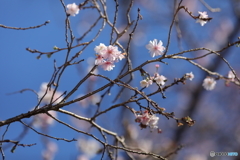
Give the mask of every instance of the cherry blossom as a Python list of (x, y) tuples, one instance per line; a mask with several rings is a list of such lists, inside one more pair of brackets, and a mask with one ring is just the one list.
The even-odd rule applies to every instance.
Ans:
[(106, 51), (107, 47), (104, 45), (106, 44), (100, 43), (99, 46), (97, 46), (94, 48), (95, 52), (101, 55)]
[(96, 153), (101, 149), (100, 143), (95, 140), (91, 139), (85, 140), (87, 139), (81, 139), (83, 138), (79, 139), (78, 140), (77, 147), (78, 147), (80, 151), (84, 153), (84, 155), (85, 155), (90, 159), (94, 157), (95, 157)]
[(156, 82), (158, 84), (162, 86), (166, 83), (164, 82), (168, 79), (166, 77), (162, 75), (156, 74), (154, 79)]
[(73, 4), (69, 4), (65, 7), (67, 7), (67, 12), (66, 10), (67, 14), (68, 14), (72, 16), (74, 16), (79, 13), (79, 6), (74, 3)]
[(148, 125), (151, 129), (155, 129), (159, 127), (157, 126), (158, 124), (159, 117), (158, 117), (155, 115), (153, 114), (152, 116), (146, 109), (143, 113), (137, 114), (135, 115), (136, 117), (135, 121), (138, 123), (140, 123), (140, 125), (142, 128), (146, 128)]
[(207, 12), (206, 11), (202, 12), (199, 11), (198, 14), (199, 12), (199, 19), (197, 19), (196, 23), (200, 23), (201, 26), (203, 26), (208, 22), (205, 20), (201, 20), (207, 18), (208, 18)]
[(99, 54), (100, 55), (96, 55), (95, 64), (97, 65), (101, 65), (104, 61), (103, 57)]
[(163, 50), (164, 52), (165, 48), (166, 47), (162, 46), (163, 44), (161, 40), (160, 39), (159, 44), (157, 40), (157, 39), (152, 40), (154, 41), (149, 41), (149, 44), (146, 45), (146, 47), (149, 51), (149, 52), (153, 58), (154, 57), (159, 55), (163, 55)]
[(98, 47), (97, 45), (94, 49), (97, 54), (98, 52), (97, 56), (96, 54), (95, 65), (101, 65), (104, 70), (107, 71), (111, 71), (115, 67), (114, 63), (125, 58), (124, 54), (120, 53), (122, 52), (118, 50), (118, 47), (110, 45), (108, 46), (106, 46), (102, 43), (100, 43)]
[(42, 155), (44, 160), (53, 160), (55, 156), (56, 151), (57, 153), (58, 148), (57, 144), (53, 142), (47, 142), (46, 147), (46, 148), (43, 152), (42, 150)]
[[(42, 83), (40, 87), (40, 92), (39, 90), (38, 95), (40, 99), (44, 96), (43, 100), (42, 98), (42, 103), (48, 103), (46, 104), (50, 103), (53, 93), (54, 89), (53, 88), (49, 88), (46, 86), (49, 84), (45, 82), (43, 83)], [(61, 97), (62, 93), (63, 92), (60, 92), (56, 91), (53, 97), (52, 103), (53, 101), (54, 103), (52, 104), (56, 104), (61, 102), (63, 98)], [(48, 88), (48, 90), (46, 94), (46, 92), (47, 88)]]
[(101, 65), (104, 70), (107, 71), (105, 70), (109, 71), (113, 70), (113, 69), (115, 66), (113, 62), (109, 61), (104, 61)]
[[(44, 128), (50, 125), (53, 125), (54, 121), (55, 120), (46, 114), (44, 113), (42, 114), (38, 114), (34, 116), (33, 120), (33, 124), (35, 127)], [(57, 118), (57, 112), (55, 111), (49, 111), (49, 115), (50, 113), (53, 117)]]
[(102, 55), (103, 55), (104, 59), (106, 59), (110, 61), (115, 61), (118, 57), (121, 52), (117, 50), (119, 49), (115, 46), (109, 45), (111, 46), (108, 46), (105, 50)]
[(204, 79), (202, 86), (207, 90), (213, 90), (215, 88), (216, 82), (213, 78), (209, 77), (208, 77)]
[(125, 57), (123, 53), (122, 55), (120, 51), (119, 53), (116, 53), (115, 58), (116, 56), (115, 62), (119, 62), (117, 61), (124, 59)]
[(154, 129), (159, 127), (157, 125), (158, 123), (159, 117), (155, 116), (157, 115), (152, 115), (151, 118), (150, 117), (148, 124), (149, 122), (149, 127)]
[(102, 43), (100, 43), (100, 45), (95, 47), (94, 49), (96, 53), (97, 53), (103, 57), (101, 58), (103, 58), (109, 61), (116, 61), (117, 59), (121, 59), (120, 60), (124, 57), (118, 49), (118, 47), (110, 45), (108, 46), (106, 46)]
[(147, 79), (140, 81), (141, 88), (142, 87), (149, 87), (147, 86), (152, 85), (153, 81), (152, 83), (152, 80), (148, 79)]
[(235, 76), (232, 71), (229, 71), (228, 74), (228, 78), (231, 80), (229, 81), (234, 81), (235, 77)]
[(191, 82), (194, 77), (194, 75), (191, 71), (190, 73), (186, 73), (186, 75), (185, 75), (187, 79), (189, 79)]

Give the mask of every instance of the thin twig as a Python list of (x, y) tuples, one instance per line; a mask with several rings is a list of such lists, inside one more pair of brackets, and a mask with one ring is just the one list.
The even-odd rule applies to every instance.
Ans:
[(118, 13), (118, 9), (119, 3), (118, 5), (118, 0), (114, 0), (115, 2), (115, 7), (116, 5), (115, 10), (115, 12), (113, 25), (111, 33), (110, 44), (112, 44), (113, 37), (115, 25), (116, 25)]
[(34, 29), (39, 28), (43, 26), (48, 24), (49, 23), (51, 22), (49, 21), (45, 21), (43, 24), (35, 26), (27, 27), (28, 28), (24, 28), (18, 27), (20, 28), (16, 27), (13, 27), (7, 26), (0, 24), (0, 27), (8, 29), (22, 30)]
[(19, 122), (23, 124), (25, 126), (29, 128), (38, 134), (46, 137), (58, 140), (62, 140), (68, 142), (77, 141), (77, 140), (73, 138), (74, 139), (70, 140), (63, 138), (59, 138), (55, 137), (45, 134), (39, 132), (32, 127), (28, 125), (20, 120)]
[[(2, 146), (2, 142), (0, 142), (0, 149), (2, 157), (3, 160), (5, 160), (5, 156)], [(2, 136), (2, 140), (0, 141), (3, 141), (4, 137), (7, 132), (10, 125), (11, 124), (8, 124), (5, 131)]]

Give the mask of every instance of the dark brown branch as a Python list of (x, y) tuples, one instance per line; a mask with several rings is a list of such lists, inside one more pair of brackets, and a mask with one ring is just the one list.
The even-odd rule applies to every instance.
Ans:
[(21, 28), (20, 26), (20, 28), (16, 27), (5, 26), (5, 25), (0, 24), (0, 27), (8, 29), (22, 30), (34, 29), (39, 28), (43, 26), (48, 24), (49, 23), (51, 22), (49, 21), (44, 22), (43, 24), (35, 26), (25, 28)]
[(29, 128), (38, 134), (43, 136), (58, 140), (62, 140), (68, 142), (77, 141), (77, 140), (73, 138), (74, 139), (70, 140), (63, 138), (59, 138), (55, 137), (45, 134), (39, 132), (32, 127), (28, 125), (20, 120), (19, 122), (23, 124), (25, 126)]
[[(3, 160), (5, 159), (5, 155), (3, 150), (2, 147), (2, 143), (1, 141), (0, 144), (0, 149)], [(8, 124), (5, 131), (4, 132), (2, 136), (2, 142), (4, 140), (4, 137), (7, 132), (10, 125), (11, 124)]]

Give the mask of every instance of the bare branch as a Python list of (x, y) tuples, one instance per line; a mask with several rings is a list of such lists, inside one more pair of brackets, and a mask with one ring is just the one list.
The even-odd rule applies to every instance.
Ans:
[(55, 137), (45, 134), (39, 132), (32, 127), (28, 125), (20, 120), (19, 122), (23, 124), (25, 126), (29, 128), (35, 132), (36, 133), (43, 136), (58, 140), (62, 140), (68, 142), (77, 141), (77, 140), (73, 138), (74, 139), (70, 140), (63, 138), (59, 138)]
[(8, 29), (22, 30), (34, 29), (39, 28), (43, 26), (48, 24), (49, 23), (51, 22), (49, 21), (45, 21), (43, 24), (35, 26), (25, 28), (21, 28), (20, 26), (20, 28), (16, 27), (11, 27), (0, 24), (0, 27)]
[(219, 8), (213, 8), (209, 5), (203, 0), (199, 0), (204, 6), (212, 12), (220, 12), (222, 10)]

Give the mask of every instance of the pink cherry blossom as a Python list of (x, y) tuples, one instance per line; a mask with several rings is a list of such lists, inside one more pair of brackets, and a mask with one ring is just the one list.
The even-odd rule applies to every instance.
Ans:
[(108, 46), (106, 46), (102, 43), (100, 43), (100, 45), (95, 47), (94, 49), (96, 53), (99, 53), (95, 56), (97, 57), (95, 60), (95, 65), (102, 65), (102, 68), (106, 71), (111, 71), (115, 67), (114, 63), (125, 58), (124, 54), (120, 53), (122, 52), (118, 50), (118, 47), (110, 45)]
[(216, 81), (212, 78), (210, 77), (208, 77), (204, 79), (202, 86), (207, 90), (213, 90), (214, 89), (216, 85)]
[(150, 118), (149, 115), (148, 111), (144, 111), (142, 114), (138, 115), (136, 115), (136, 119), (134, 120), (138, 123), (142, 123), (140, 124), (147, 126), (149, 123)]
[(114, 61), (118, 58), (120, 53), (122, 52), (118, 51), (118, 48), (115, 46), (109, 45), (111, 46), (109, 46), (102, 52), (103, 54), (102, 55), (104, 58), (105, 59), (109, 61)]
[(159, 44), (157, 40), (157, 39), (152, 40), (154, 41), (149, 41), (149, 44), (146, 45), (146, 47), (149, 51), (152, 57), (154, 57), (159, 55), (163, 55), (163, 50), (164, 52), (165, 48), (166, 47), (162, 46), (163, 44), (161, 40), (160, 39)]
[(153, 129), (155, 129), (159, 127), (157, 126), (158, 124), (159, 117), (155, 116), (157, 115), (152, 115), (146, 110), (142, 113), (134, 115), (136, 116), (135, 122), (136, 121), (138, 123), (140, 123), (140, 125), (142, 128), (146, 128), (148, 126)]
[(79, 6), (74, 3), (73, 4), (69, 4), (65, 7), (67, 7), (67, 12), (66, 10), (67, 14), (68, 14), (72, 16), (74, 16), (79, 13)]
[(115, 66), (113, 62), (109, 61), (104, 61), (101, 65), (103, 69), (109, 71), (113, 70), (113, 69)]
[(186, 73), (186, 75), (185, 75), (187, 79), (189, 79), (191, 82), (194, 77), (194, 75), (191, 71), (190, 73)]
[(97, 58), (95, 60), (95, 65), (101, 65), (104, 61), (103, 57), (99, 54), (95, 56), (97, 56)]
[(202, 12), (198, 11), (200, 12), (198, 12), (200, 16), (199, 15), (199, 19), (197, 19), (196, 23), (200, 23), (201, 26), (203, 26), (208, 22), (205, 20), (200, 19), (203, 18), (208, 18), (207, 12), (206, 11)]

